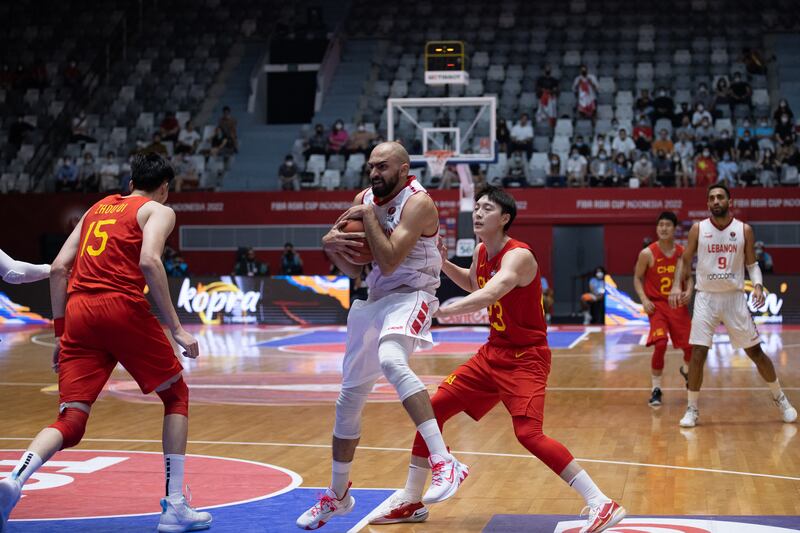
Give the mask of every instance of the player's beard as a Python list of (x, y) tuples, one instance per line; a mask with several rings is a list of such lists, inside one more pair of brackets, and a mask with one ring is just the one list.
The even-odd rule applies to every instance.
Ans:
[(380, 179), (377, 183), (374, 180), (372, 183), (372, 191), (375, 196), (379, 198), (383, 198), (389, 195), (393, 191), (399, 180), (399, 171), (394, 177), (387, 180)]
[(717, 207), (712, 207), (711, 210), (712, 215), (717, 218), (723, 218), (727, 216), (729, 210), (728, 206), (719, 206)]

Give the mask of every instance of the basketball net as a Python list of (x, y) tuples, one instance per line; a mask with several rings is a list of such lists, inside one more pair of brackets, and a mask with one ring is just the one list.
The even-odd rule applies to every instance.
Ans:
[(441, 177), (443, 174), (448, 160), (454, 153), (452, 150), (428, 150), (424, 155), (431, 177)]

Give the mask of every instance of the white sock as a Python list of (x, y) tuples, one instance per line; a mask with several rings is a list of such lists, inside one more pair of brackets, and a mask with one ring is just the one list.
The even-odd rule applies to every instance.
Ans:
[(404, 490), (409, 499), (413, 503), (420, 502), (423, 494), (425, 485), (427, 481), (430, 469), (423, 467), (417, 466), (413, 464), (409, 464), (408, 476)]
[(595, 507), (609, 500), (610, 500), (596, 485), (585, 470), (581, 470), (568, 484), (585, 499), (587, 505), (591, 507)]
[(451, 457), (447, 449), (435, 418), (428, 420), (417, 426), (417, 429), (427, 445), (430, 455), (436, 454), (448, 460)]
[(12, 472), (10, 477), (17, 480), (21, 485), (25, 483), (31, 475), (41, 467), (43, 463), (42, 458), (34, 452), (26, 451), (22, 456)]
[(651, 375), (652, 383), (652, 389), (659, 388), (660, 390), (661, 386), (662, 376)]
[(174, 501), (180, 500), (183, 495), (182, 492), (183, 488), (184, 474), (185, 456), (180, 454), (165, 454), (164, 457), (166, 484), (166, 495), (169, 500)]
[(689, 390), (688, 393), (688, 406), (693, 407), (696, 409), (698, 408), (698, 404), (700, 391), (693, 391)]
[(778, 378), (773, 382), (767, 382), (773, 397), (776, 401), (782, 394), (782, 390)]
[(350, 478), (350, 473), (352, 465), (352, 462), (341, 462), (334, 460), (332, 462), (332, 471), (331, 490), (336, 494), (337, 498), (341, 499), (347, 491)]

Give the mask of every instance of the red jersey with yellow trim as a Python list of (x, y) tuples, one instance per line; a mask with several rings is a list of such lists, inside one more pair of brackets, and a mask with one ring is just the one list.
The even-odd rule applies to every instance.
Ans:
[(83, 219), (78, 250), (72, 268), (68, 289), (68, 293), (117, 292), (144, 299), (143, 293), (146, 282), (139, 266), (143, 235), (137, 219), (138, 209), (151, 199), (141, 196), (122, 196), (117, 194), (105, 197), (90, 208)]
[(648, 246), (654, 258), (653, 264), (646, 270), (644, 284), (644, 290), (647, 297), (652, 301), (667, 301), (673, 285), (674, 276), (677, 263), (683, 255), (684, 249), (681, 245), (675, 243), (675, 249), (671, 257), (666, 257), (656, 241)]
[[(489, 307), (490, 327), (489, 344), (501, 347), (532, 346), (547, 346), (547, 327), (542, 304), (541, 273), (537, 270), (535, 277), (531, 283), (524, 287), (516, 287), (510, 291)], [(533, 253), (529, 245), (514, 239), (510, 239), (499, 253), (489, 260), (486, 245), (481, 245), (478, 252), (478, 265), (476, 271), (478, 286), (481, 288), (500, 270), (502, 259), (506, 253), (514, 249), (521, 248)]]

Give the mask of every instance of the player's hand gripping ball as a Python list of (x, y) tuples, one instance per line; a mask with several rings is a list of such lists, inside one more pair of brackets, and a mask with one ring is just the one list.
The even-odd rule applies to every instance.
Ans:
[[(373, 261), (373, 256), (366, 238), (361, 238), (353, 240), (357, 242), (363, 243), (363, 247), (357, 248), (352, 248), (352, 259), (348, 259), (352, 264), (361, 265), (367, 264)], [(365, 233), (364, 225), (362, 220), (352, 219), (348, 219), (342, 226), (340, 230), (345, 233)]]

